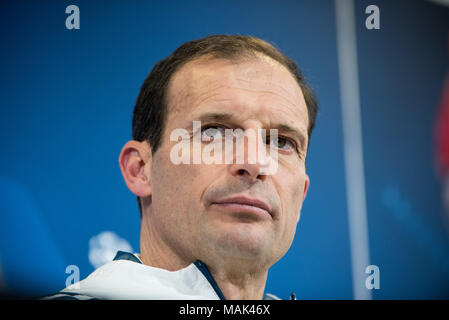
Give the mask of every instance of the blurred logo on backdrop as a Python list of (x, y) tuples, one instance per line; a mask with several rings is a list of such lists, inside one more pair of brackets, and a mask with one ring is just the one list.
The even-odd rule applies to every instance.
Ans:
[(115, 232), (109, 231), (104, 231), (93, 237), (89, 241), (89, 250), (88, 257), (89, 261), (94, 268), (97, 268), (113, 260), (117, 252), (118, 251), (133, 252), (132, 248), (128, 241), (118, 236)]
[(446, 218), (449, 219), (449, 75), (447, 75), (446, 80), (443, 86), (443, 90), (438, 109), (435, 127), (435, 149), (437, 173), (442, 183), (442, 198), (444, 207), (446, 211)]

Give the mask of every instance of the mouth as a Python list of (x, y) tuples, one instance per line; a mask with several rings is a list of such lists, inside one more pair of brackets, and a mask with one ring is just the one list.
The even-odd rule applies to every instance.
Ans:
[(247, 213), (262, 216), (260, 217), (265, 217), (269, 216), (272, 217), (271, 208), (267, 203), (259, 199), (251, 198), (243, 196), (235, 196), (237, 197), (232, 197), (221, 200), (220, 201), (212, 202), (212, 205), (217, 206), (229, 211), (236, 213)]

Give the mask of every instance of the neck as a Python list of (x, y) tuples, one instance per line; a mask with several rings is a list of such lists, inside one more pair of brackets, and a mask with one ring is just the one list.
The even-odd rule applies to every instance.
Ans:
[(140, 257), (144, 265), (146, 265), (171, 271), (176, 271), (186, 267), (196, 260), (189, 259), (186, 255), (179, 254), (168, 245), (158, 234), (154, 229), (154, 225), (148, 222), (148, 218), (143, 217), (141, 222), (140, 245)]
[[(268, 272), (268, 268), (262, 268), (259, 266), (254, 266), (253, 262), (245, 261), (237, 261), (216, 255), (217, 252), (196, 256), (195, 254), (187, 254), (180, 250), (176, 250), (160, 237), (154, 224), (150, 223), (146, 217), (143, 217), (141, 226), (140, 247), (140, 257), (143, 264), (171, 271), (176, 271), (186, 267), (198, 259), (205, 263), (214, 279), (227, 300), (262, 300)], [(205, 259), (200, 259), (203, 255)], [(227, 260), (227, 264), (222, 262)]]
[(217, 268), (213, 265), (208, 266), (211, 273), (227, 300), (259, 300), (263, 298), (264, 291), (268, 272), (267, 270), (251, 273), (239, 268), (232, 268), (232, 270), (228, 270)]

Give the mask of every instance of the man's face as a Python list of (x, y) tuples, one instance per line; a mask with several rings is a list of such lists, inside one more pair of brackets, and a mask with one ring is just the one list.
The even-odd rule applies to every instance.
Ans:
[[(286, 253), (293, 240), (302, 205), (309, 183), (305, 170), (305, 159), (308, 141), (307, 135), (308, 119), (307, 107), (301, 90), (291, 74), (281, 65), (269, 58), (262, 57), (235, 63), (220, 59), (199, 59), (188, 63), (177, 72), (171, 80), (168, 92), (168, 113), (161, 145), (153, 157), (151, 169), (152, 204), (150, 223), (173, 249), (205, 262), (211, 257), (246, 259), (272, 265)], [(280, 142), (277, 156), (278, 168), (274, 175), (261, 175), (262, 163), (222, 164), (175, 164), (171, 161), (170, 152), (177, 141), (170, 141), (170, 134), (173, 130), (182, 128), (192, 133), (193, 120), (200, 120), (204, 135), (213, 135), (226, 128), (248, 130), (277, 129)], [(258, 200), (268, 205), (269, 211), (236, 203), (242, 199)], [(274, 148), (268, 143), (267, 148)]]

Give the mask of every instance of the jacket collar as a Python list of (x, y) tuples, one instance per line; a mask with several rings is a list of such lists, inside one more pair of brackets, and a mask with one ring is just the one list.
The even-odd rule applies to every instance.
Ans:
[[(195, 266), (201, 273), (208, 282), (215, 292), (219, 299), (226, 300), (226, 299), (210, 272), (205, 264), (199, 260), (198, 260), (193, 263)], [(118, 251), (113, 261), (122, 260), (126, 260), (141, 264), (143, 264), (141, 260), (137, 257), (139, 256), (126, 252)], [(274, 295), (269, 293), (265, 293), (263, 297), (264, 300), (280, 300), (280, 298)], [(294, 297), (294, 292), (289, 300), (297, 300)]]
[[(222, 300), (226, 300), (221, 290), (215, 281), (213, 277), (205, 264), (199, 260), (198, 260), (194, 262), (194, 264), (203, 275), (209, 283), (214, 290), (218, 297)], [(141, 264), (142, 264), (142, 261), (135, 255), (127, 252), (119, 251), (118, 251), (114, 259), (113, 258), (114, 261), (121, 260), (127, 260)]]

